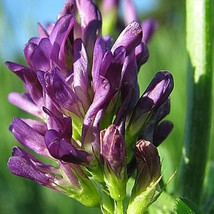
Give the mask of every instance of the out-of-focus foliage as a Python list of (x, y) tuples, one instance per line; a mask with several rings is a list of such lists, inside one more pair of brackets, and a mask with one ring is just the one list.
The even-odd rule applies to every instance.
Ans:
[(202, 213), (198, 206), (191, 201), (188, 200), (183, 198), (180, 198), (176, 199), (175, 209), (175, 213), (178, 214), (184, 214), (182, 213), (189, 214), (202, 214)]

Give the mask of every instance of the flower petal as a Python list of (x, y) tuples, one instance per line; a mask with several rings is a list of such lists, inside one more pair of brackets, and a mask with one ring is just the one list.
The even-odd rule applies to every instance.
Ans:
[(13, 156), (9, 159), (8, 163), (8, 167), (13, 174), (30, 179), (44, 186), (48, 187), (53, 188), (52, 183), (54, 179), (54, 177), (51, 172), (53, 171), (54, 167), (44, 164), (32, 156), (32, 155), (18, 147), (14, 147), (13, 150)]
[(42, 135), (27, 124), (25, 122), (18, 118), (14, 118), (13, 122), (11, 124), (9, 129), (20, 143), (24, 146), (39, 154), (43, 156), (50, 156), (45, 143), (44, 136), (42, 136)]
[(167, 99), (171, 92), (174, 86), (174, 83), (172, 75), (167, 71), (161, 71), (157, 73), (147, 88), (143, 95), (141, 99), (143, 99), (140, 101), (145, 103), (143, 104), (146, 105), (148, 99), (148, 102), (152, 101), (152, 106), (149, 107), (151, 108), (158, 107), (164, 103)]
[[(23, 52), (24, 50), (24, 54), (27, 62), (30, 66), (32, 69), (33, 67), (31, 58), (32, 54), (34, 51), (36, 47), (39, 43), (38, 41), (38, 44), (32, 43), (34, 42), (29, 41), (25, 46)], [(41, 40), (39, 39), (38, 39), (39, 41)]]
[(134, 52), (133, 52), (128, 56), (126, 58), (123, 67), (123, 76), (121, 90), (121, 104), (116, 116), (116, 118), (114, 122), (114, 124), (119, 125), (121, 120), (126, 116), (126, 114), (134, 108), (139, 98), (139, 88), (137, 76), (138, 72), (138, 69), (136, 60)]
[(34, 102), (39, 104), (40, 101), (42, 97), (42, 89), (41, 85), (36, 77), (35, 73), (29, 68), (25, 66), (11, 62), (6, 62), (6, 64), (10, 70), (14, 72), (25, 84), (25, 88), (26, 88), (31, 97)]
[[(82, 143), (85, 144), (86, 137), (88, 133), (89, 130), (90, 132), (90, 125), (91, 127), (93, 123), (96, 116), (98, 112), (104, 110), (105, 108), (105, 104), (109, 102), (108, 101), (110, 90), (110, 84), (108, 80), (103, 77), (101, 77), (99, 78), (103, 80), (101, 81), (99, 81), (99, 90), (96, 91), (93, 101), (86, 114), (84, 118), (84, 123), (82, 131)], [(97, 125), (99, 122), (100, 121), (96, 121)], [(91, 137), (89, 141), (91, 144)], [(101, 120), (101, 117), (99, 117), (99, 120)]]
[(158, 24), (156, 20), (152, 19), (146, 19), (148, 20), (144, 20), (142, 24), (143, 34), (143, 41), (146, 43), (148, 43), (152, 37), (154, 33), (158, 26)]
[(45, 113), (49, 116), (49, 129), (53, 129), (59, 132), (60, 136), (65, 139), (65, 140), (70, 141), (72, 134), (72, 122), (71, 117), (65, 117), (56, 115), (48, 109), (44, 107), (43, 109)]
[(92, 0), (77, 0), (76, 2), (80, 17), (81, 21), (82, 33), (82, 37), (89, 56), (93, 53), (93, 47), (97, 36), (99, 35), (101, 27), (102, 19), (101, 21), (101, 16), (100, 12), (97, 7)]
[(164, 121), (162, 122), (157, 126), (155, 127), (153, 137), (153, 143), (156, 147), (160, 145), (168, 136), (172, 130), (173, 128), (173, 123), (167, 120), (168, 121)]
[(54, 102), (56, 106), (60, 109), (66, 114), (66, 110), (72, 113), (73, 113), (79, 117), (83, 117), (81, 104), (77, 96), (76, 95), (70, 88), (65, 81), (59, 70), (56, 67), (51, 74), (50, 72), (45, 73), (40, 71), (37, 72), (38, 79), (39, 79), (41, 84), (48, 95)]
[(20, 118), (21, 120), (33, 129), (40, 134), (44, 136), (47, 130), (47, 125), (45, 123), (35, 120), (27, 118)]
[(87, 110), (90, 104), (90, 98), (88, 92), (88, 88), (89, 84), (88, 79), (89, 75), (88, 70), (88, 61), (86, 52), (83, 44), (81, 39), (78, 39), (74, 41), (74, 54), (73, 73), (74, 76), (73, 83), (74, 90), (77, 96), (81, 101), (85, 109), (86, 110)]
[(133, 21), (139, 21), (139, 20), (135, 6), (133, 2), (133, 0), (124, 0), (124, 2), (123, 6), (124, 10), (122, 11), (125, 11), (124, 20), (126, 25), (127, 25)]
[(135, 52), (137, 63), (139, 69), (140, 71), (140, 67), (144, 64), (146, 63), (149, 58), (149, 50), (147, 45), (143, 42), (142, 42), (135, 48)]
[(61, 138), (60, 139), (59, 133), (55, 130), (48, 130), (46, 133), (45, 138), (45, 142), (51, 155), (55, 158), (57, 159), (76, 164), (84, 164), (88, 163), (88, 159), (89, 155), (88, 153), (84, 151), (78, 150), (71, 144), (65, 140)]
[(31, 114), (40, 118), (43, 118), (43, 114), (41, 110), (35, 104), (32, 100), (28, 94), (22, 94), (15, 92), (11, 92), (8, 97), (8, 100), (14, 105), (15, 105), (21, 109)]
[(58, 65), (62, 68), (65, 68), (66, 62), (66, 42), (73, 28), (76, 21), (74, 16), (71, 14), (67, 14), (59, 19), (54, 26), (54, 27), (49, 37), (50, 41), (53, 46), (51, 59), (53, 59), (56, 63)]
[(48, 38), (48, 36), (49, 36), (47, 32), (39, 22), (37, 25), (37, 26), (39, 34), (39, 37), (42, 38)]
[(92, 73), (92, 79), (93, 83), (94, 91), (96, 91), (100, 74), (101, 72), (101, 67), (103, 58), (105, 53), (106, 53), (107, 49), (106, 44), (103, 38), (99, 37), (98, 37), (95, 43), (94, 48), (93, 58)]
[(98, 37), (95, 43), (93, 56), (92, 73), (93, 88), (95, 92), (98, 88), (97, 88), (100, 76), (101, 75), (102, 77), (105, 73), (107, 69), (113, 60), (114, 59), (113, 56), (112, 52), (110, 50), (112, 43), (112, 39), (110, 36), (107, 36), (103, 37)]
[(52, 44), (50, 42), (48, 38), (43, 38), (39, 43), (34, 49), (31, 55), (30, 57), (29, 55), (30, 61), (30, 63), (34, 70), (35, 71), (39, 70), (46, 71), (50, 70), (50, 56), (52, 48)]
[(138, 22), (134, 21), (130, 23), (121, 33), (114, 44), (111, 50), (112, 50), (113, 54), (118, 47), (123, 46), (126, 48), (127, 53), (128, 53), (132, 50), (138, 45), (139, 45), (142, 39), (142, 30), (141, 26)]

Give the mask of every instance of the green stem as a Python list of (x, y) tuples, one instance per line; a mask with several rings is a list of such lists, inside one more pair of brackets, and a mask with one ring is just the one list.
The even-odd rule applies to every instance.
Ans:
[(188, 60), (187, 83), (187, 112), (185, 136), (181, 175), (181, 192), (183, 196), (188, 198), (199, 204), (200, 202), (206, 165), (208, 157), (208, 151), (210, 135), (211, 117), (211, 103), (212, 81), (212, 4), (212, 0), (187, 0), (186, 5), (187, 41)]
[(123, 214), (124, 213), (123, 208), (123, 201), (115, 201), (115, 210), (114, 214)]

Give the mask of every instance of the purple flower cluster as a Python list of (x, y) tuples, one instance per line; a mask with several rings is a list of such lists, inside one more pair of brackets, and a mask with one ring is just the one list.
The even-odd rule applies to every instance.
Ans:
[[(102, 20), (100, 12), (92, 0), (67, 1), (56, 23), (45, 28), (38, 24), (39, 37), (31, 38), (24, 48), (24, 53), (28, 66), (10, 62), (5, 62), (9, 69), (13, 72), (24, 82), (26, 93), (21, 94), (13, 92), (9, 96), (9, 101), (20, 108), (37, 117), (39, 120), (15, 118), (10, 126), (10, 130), (21, 145), (46, 158), (54, 164), (46, 164), (40, 161), (28, 152), (18, 147), (14, 147), (12, 155), (8, 163), (9, 170), (16, 175), (32, 179), (38, 183), (63, 193), (74, 198), (87, 206), (97, 206), (104, 203), (97, 183), (101, 184), (102, 188), (106, 188), (105, 194), (116, 201), (124, 199), (126, 194), (126, 184), (129, 178), (137, 171), (137, 176), (134, 189), (135, 195), (150, 184), (150, 180), (155, 181), (160, 177), (160, 161), (156, 147), (168, 136), (173, 126), (171, 121), (161, 121), (169, 112), (169, 96), (173, 88), (173, 77), (168, 71), (159, 71), (155, 76), (144, 93), (140, 96), (137, 78), (140, 68), (149, 58), (147, 43), (151, 37), (156, 26), (156, 22), (150, 20), (141, 25), (135, 21), (129, 23), (114, 42), (112, 37), (108, 35), (102, 36), (101, 32)], [(79, 14), (80, 22), (76, 20)]]

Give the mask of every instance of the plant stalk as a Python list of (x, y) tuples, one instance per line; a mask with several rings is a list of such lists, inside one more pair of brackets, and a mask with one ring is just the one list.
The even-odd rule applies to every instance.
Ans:
[(188, 57), (187, 82), (187, 112), (184, 143), (183, 152), (181, 174), (181, 195), (199, 204), (200, 202), (203, 188), (203, 184), (205, 173), (206, 164), (208, 159), (208, 152), (210, 136), (211, 118), (212, 76), (212, 21), (213, 17), (212, 10), (212, 0), (186, 0), (186, 37)]
[(123, 205), (123, 201), (115, 201), (115, 210), (114, 214), (124, 214)]

